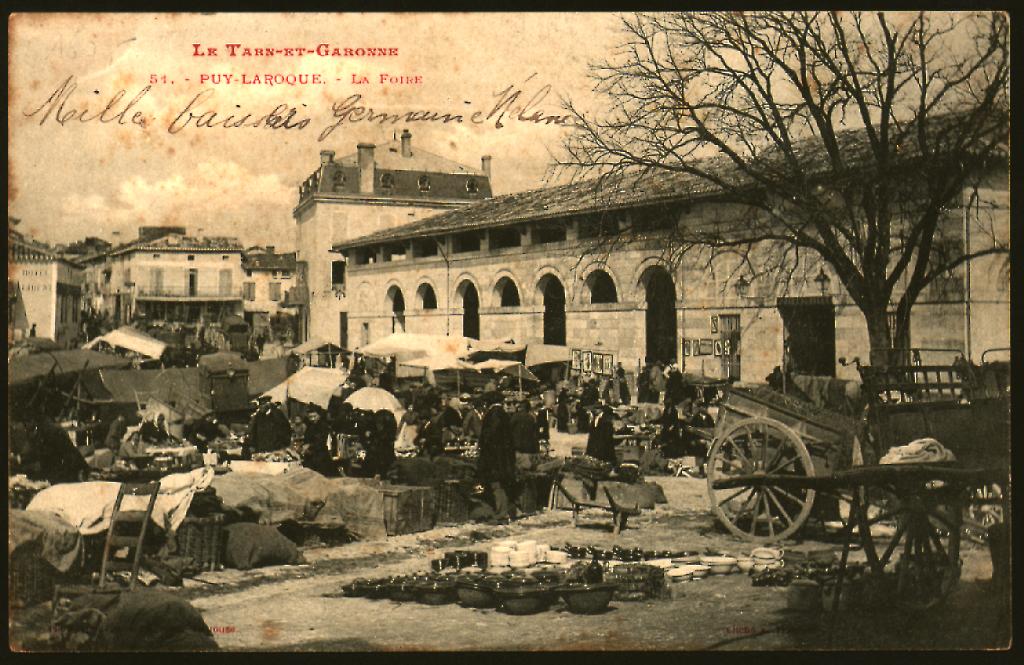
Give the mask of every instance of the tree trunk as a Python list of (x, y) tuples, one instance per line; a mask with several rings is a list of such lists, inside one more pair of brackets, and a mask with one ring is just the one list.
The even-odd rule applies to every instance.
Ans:
[(888, 315), (884, 307), (864, 309), (863, 313), (867, 324), (870, 349), (870, 365), (876, 367), (886, 366), (890, 364), (893, 352)]

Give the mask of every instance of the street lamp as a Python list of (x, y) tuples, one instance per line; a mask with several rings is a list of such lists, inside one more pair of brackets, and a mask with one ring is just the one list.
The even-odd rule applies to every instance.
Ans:
[(826, 295), (829, 291), (831, 280), (822, 267), (821, 267), (818, 274), (813, 281), (818, 284), (822, 295)]
[(746, 279), (746, 277), (741, 275), (739, 279), (735, 282), (735, 289), (738, 296), (742, 298), (746, 297), (749, 291), (750, 285), (751, 285), (750, 281)]

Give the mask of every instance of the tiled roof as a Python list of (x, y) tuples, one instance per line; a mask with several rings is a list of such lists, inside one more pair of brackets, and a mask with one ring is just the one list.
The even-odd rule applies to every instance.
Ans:
[(243, 269), (252, 270), (295, 270), (296, 264), (296, 255), (294, 252), (290, 253), (261, 253), (243, 254), (242, 265)]
[(193, 251), (197, 252), (214, 251), (243, 252), (243, 247), (236, 237), (218, 237), (212, 236), (200, 238), (172, 234), (155, 240), (138, 240), (112, 249), (108, 254), (113, 255), (136, 251)]
[[(721, 193), (721, 189), (704, 179), (691, 174), (661, 170), (642, 175), (624, 175), (591, 179), (565, 185), (536, 189), (488, 199), (451, 211), (334, 245), (336, 250), (419, 237), (494, 227), (508, 224), (542, 220), (615, 209), (690, 200)], [(836, 133), (839, 149), (848, 167), (870, 162), (870, 149), (864, 129), (853, 129)], [(794, 143), (793, 152), (803, 171), (808, 174), (827, 173), (829, 162), (816, 136)], [(719, 157), (704, 161), (704, 168), (728, 182), (741, 186), (746, 182), (753, 184), (731, 161)], [(940, 137), (950, 122), (960, 120), (955, 113), (934, 118), (930, 128), (935, 138)], [(783, 158), (778, 150), (768, 152), (759, 160), (758, 169), (764, 173)], [(898, 152), (900, 160), (919, 156), (917, 141), (908, 139), (908, 146)], [(905, 128), (905, 135), (914, 136), (912, 128)]]
[[(404, 157), (401, 152), (401, 140), (396, 140), (388, 143), (375, 146), (374, 153), (374, 160), (376, 168), (384, 170), (403, 171), (410, 171), (464, 175), (473, 175), (484, 176), (483, 171), (477, 168), (471, 167), (440, 156), (412, 145), (410, 157)], [(358, 167), (358, 153), (354, 152), (335, 161), (346, 167)]]

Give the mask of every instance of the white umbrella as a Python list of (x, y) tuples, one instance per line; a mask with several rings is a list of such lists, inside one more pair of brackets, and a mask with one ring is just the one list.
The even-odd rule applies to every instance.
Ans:
[(309, 404), (315, 404), (327, 409), (330, 399), (339, 386), (345, 383), (348, 375), (347, 371), (326, 368), (304, 367), (281, 383), (262, 394), (274, 401), (287, 405), (289, 399)]
[(395, 415), (398, 422), (404, 412), (404, 408), (395, 396), (386, 390), (376, 387), (363, 387), (352, 394), (344, 401), (354, 408), (376, 412), (377, 410), (384, 409), (389, 411)]

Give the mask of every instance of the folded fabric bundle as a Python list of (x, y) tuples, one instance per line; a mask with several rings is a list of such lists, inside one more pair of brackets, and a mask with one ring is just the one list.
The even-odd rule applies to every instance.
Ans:
[(955, 456), (934, 438), (921, 438), (902, 446), (890, 448), (887, 454), (879, 460), (880, 464), (938, 463), (955, 461)]

